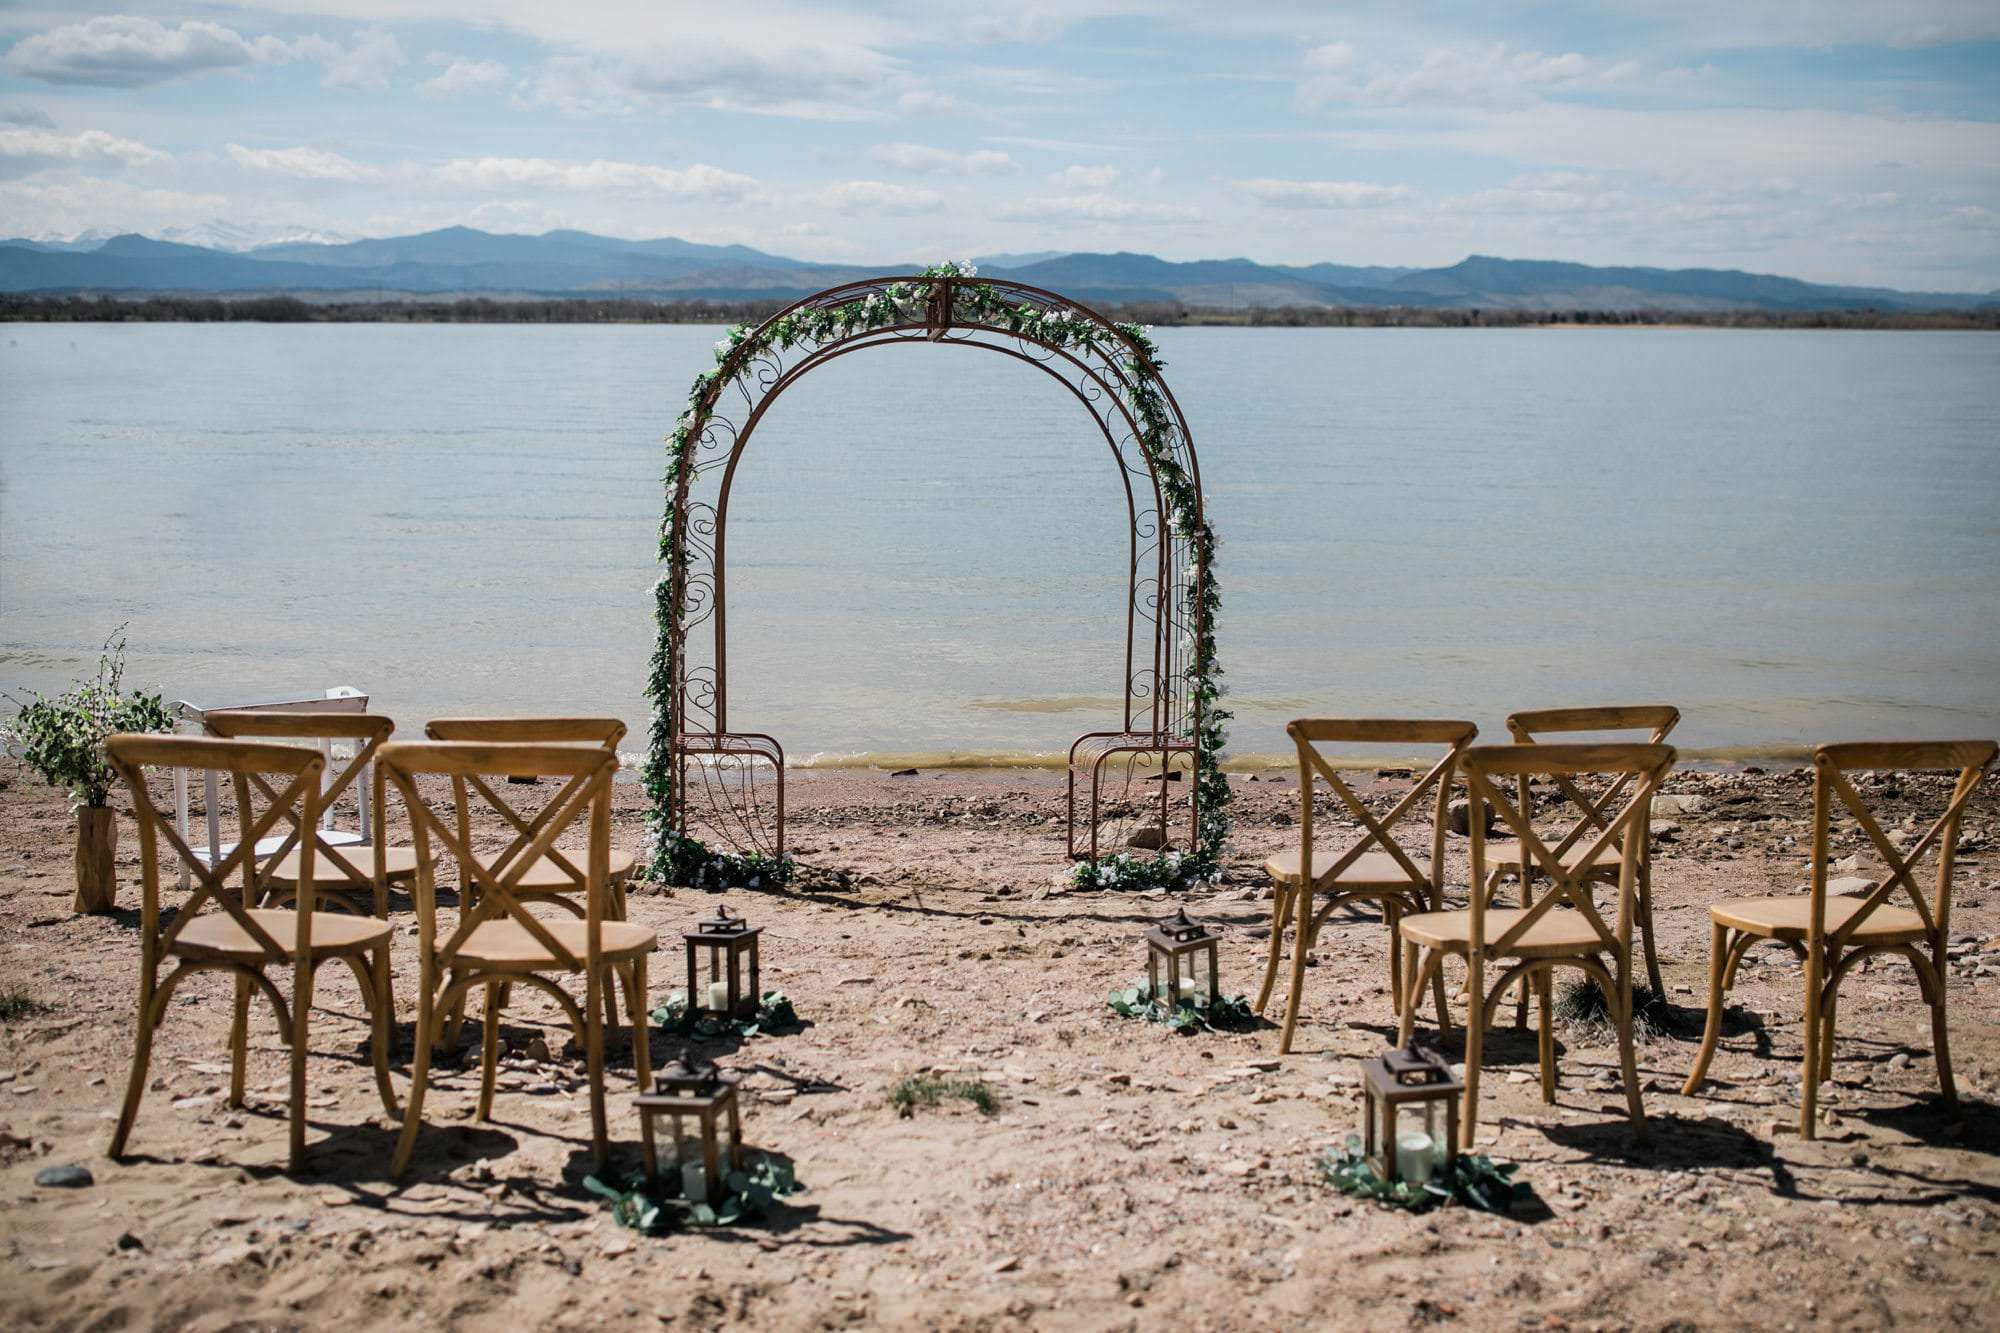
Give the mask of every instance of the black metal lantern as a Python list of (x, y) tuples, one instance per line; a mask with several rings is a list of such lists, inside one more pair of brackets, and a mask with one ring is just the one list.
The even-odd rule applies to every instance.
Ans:
[(1454, 1167), (1458, 1151), (1460, 1099), (1465, 1087), (1439, 1053), (1419, 1049), (1413, 1040), (1408, 1048), (1387, 1050), (1382, 1056), (1363, 1061), (1363, 1154), (1370, 1169), (1383, 1182), (1404, 1181), (1420, 1185)]
[[(753, 1017), (761, 1000), (759, 946), (760, 928), (750, 927), (743, 917), (731, 914), (725, 906), (719, 906), (715, 917), (699, 922), (695, 930), (685, 935), (687, 975), (687, 1008), (691, 1017), (705, 1012), (735, 1017)], [(747, 985), (743, 972), (747, 960)]]
[[(725, 1199), (727, 1176), (742, 1165), (740, 1114), (737, 1094), (738, 1076), (723, 1071), (709, 1061), (696, 1064), (676, 1060), (657, 1076), (653, 1092), (635, 1099), (642, 1119), (648, 1181), (657, 1181), (663, 1167), (670, 1178), (678, 1179), (684, 1199), (717, 1206)], [(662, 1143), (656, 1143), (655, 1118), (666, 1117), (671, 1135)]]
[(1147, 930), (1148, 976), (1152, 996), (1171, 1007), (1186, 999), (1208, 1008), (1220, 997), (1217, 964), (1220, 934), (1189, 918), (1183, 907), (1172, 918), (1163, 918)]

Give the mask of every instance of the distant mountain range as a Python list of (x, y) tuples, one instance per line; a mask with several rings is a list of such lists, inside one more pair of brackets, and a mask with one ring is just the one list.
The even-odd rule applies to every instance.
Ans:
[[(524, 297), (582, 296), (674, 300), (786, 299), (856, 278), (917, 270), (922, 264), (832, 265), (789, 259), (737, 245), (704, 245), (671, 238), (631, 241), (566, 229), (537, 235), (494, 234), (460, 226), (404, 237), (344, 240), (297, 229), (297, 237), (239, 249), (247, 232), (216, 222), (158, 239), (135, 234), (78, 237), (68, 241), (0, 240), (0, 291), (34, 293), (258, 295), (283, 294), (332, 298), (469, 296)], [(1447, 268), (1260, 264), (1247, 259), (1170, 262), (1149, 255), (1041, 252), (990, 256), (979, 262), (982, 275), (1004, 276), (1095, 304), (1163, 303), (1198, 308), (1390, 306), (1664, 312), (1856, 310), (1917, 311), (2000, 308), (2000, 293), (1939, 293), (1825, 285), (1733, 270), (1607, 267), (1474, 256)]]

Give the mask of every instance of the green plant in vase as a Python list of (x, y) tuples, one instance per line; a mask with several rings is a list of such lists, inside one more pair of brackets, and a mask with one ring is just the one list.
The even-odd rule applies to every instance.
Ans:
[(121, 628), (102, 648), (96, 679), (76, 681), (69, 690), (52, 698), (38, 694), (26, 704), (8, 695), (20, 711), (0, 733), (21, 764), (68, 793), (77, 816), (75, 911), (109, 912), (117, 905), (115, 864), (116, 822), (107, 802), (116, 779), (104, 749), (105, 737), (122, 732), (162, 732), (172, 730), (173, 721), (159, 693), (125, 692), (122, 682), (126, 641)]

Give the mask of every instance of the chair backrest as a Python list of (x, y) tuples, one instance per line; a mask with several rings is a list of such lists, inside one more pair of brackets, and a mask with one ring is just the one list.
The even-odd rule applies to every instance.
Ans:
[[(1332, 880), (1375, 846), (1393, 858), (1414, 885), (1441, 888), (1448, 805), (1458, 759), (1478, 733), (1473, 722), (1450, 720), (1338, 719), (1297, 719), (1286, 726), (1299, 754), (1301, 874), (1310, 874), (1314, 833), (1314, 776), (1322, 778), (1363, 829), (1363, 837), (1340, 856), (1320, 879)], [(1325, 743), (1446, 746), (1446, 752), (1384, 816), (1378, 819), (1316, 747)], [(1428, 794), (1434, 795), (1430, 866), (1439, 883), (1432, 886), (1391, 833), (1392, 828)]]
[[(380, 809), (385, 784), (375, 762), (379, 750), (396, 728), (393, 720), (385, 715), (346, 711), (213, 710), (205, 715), (204, 725), (217, 736), (228, 739), (293, 740), (317, 742), (323, 756), (330, 753), (332, 740), (352, 741), (354, 752), (337, 770), (329, 769), (319, 799), (322, 808), (338, 801), (352, 787), (362, 787), (362, 807)], [(378, 880), (383, 870), (384, 839), (375, 837), (368, 857), (351, 857), (352, 845), (328, 838), (325, 829), (316, 824), (310, 826), (311, 840), (327, 865), (357, 880)], [(267, 856), (273, 863), (297, 847), (305, 830), (295, 826)], [(262, 787), (260, 777), (249, 780)], [(272, 795), (268, 787), (263, 788), (266, 798)]]
[[(1679, 709), (1669, 705), (1629, 705), (1625, 706), (1580, 707), (1515, 711), (1505, 721), (1510, 734), (1517, 744), (1534, 744), (1541, 736), (1630, 731), (1646, 731), (1646, 744), (1662, 745), (1680, 720)], [(1634, 779), (1632, 774), (1613, 775), (1600, 791), (1588, 790), (1569, 777), (1557, 778), (1555, 786), (1579, 817), (1555, 845), (1558, 857), (1607, 826), (1608, 815)], [(1527, 787), (1517, 786), (1516, 801), (1527, 800)], [(1532, 806), (1523, 804), (1522, 813), (1532, 816)]]
[[(1988, 740), (1956, 742), (1861, 742), (1819, 746), (1814, 755), (1815, 774), (1809, 947), (1816, 951), (1824, 939), (1832, 806), (1835, 797), (1855, 820), (1889, 871), (1831, 939), (1837, 949), (1900, 887), (1934, 939), (1942, 941), (1949, 927), (1950, 901), (1959, 825), (1965, 808), (1984, 776), (1993, 768), (2000, 746)], [(1847, 775), (1858, 770), (1955, 771), (1958, 777), (1945, 807), (1926, 832), (1902, 849), (1891, 841)], [(1915, 879), (1918, 861), (1935, 850), (1937, 858), (1932, 900), (1927, 903)]]
[[(310, 828), (316, 820), (325, 760), (316, 749), (227, 739), (121, 733), (106, 738), (107, 756), (129, 790), (140, 835), (142, 863), (142, 937), (148, 979), (159, 956), (211, 902), (230, 915), (273, 963), (284, 960), (286, 950), (247, 912), (257, 893), (255, 845), (282, 821)], [(170, 819), (153, 804), (143, 771), (149, 767), (200, 769), (230, 775), (241, 833), (232, 849), (214, 863), (189, 846)], [(163, 934), (159, 929), (160, 840), (164, 839), (196, 886)], [(302, 845), (297, 904), (297, 936), (292, 945), (302, 957), (310, 939), (310, 917), (313, 907), (313, 841)], [(243, 890), (232, 890), (227, 879), (241, 869)], [(267, 797), (260, 814), (253, 788)], [(266, 776), (276, 776), (280, 785), (273, 788)]]
[[(598, 745), (613, 753), (627, 731), (622, 720), (596, 717), (437, 718), (426, 725), (426, 736), (436, 741), (545, 744), (550, 743), (584, 743)], [(459, 775), (452, 780), (461, 831), (469, 828), (470, 813), (468, 778)], [(585, 872), (566, 856), (551, 847), (547, 859), (580, 889), (585, 885)], [(526, 825), (518, 819), (511, 820), (517, 836), (504, 855), (514, 855), (527, 841)]]
[[(601, 952), (601, 929), (607, 905), (611, 799), (618, 758), (608, 749), (583, 743), (392, 742), (382, 748), (377, 760), (409, 811), (417, 864), (414, 899), (419, 919), (420, 946), (426, 966), (449, 967), (472, 930), (484, 921), (513, 920), (563, 967), (596, 966)], [(522, 873), (553, 848), (555, 840), (580, 819), (587, 819), (589, 846), (584, 859), (586, 958), (577, 959), (514, 894)], [(470, 819), (462, 814), (447, 820), (429, 807), (418, 789), (418, 778), (427, 775), (462, 780), (523, 837), (506, 853), (483, 864), (472, 852)], [(459, 921), (449, 941), (436, 943), (433, 838), (458, 861), (462, 873)], [(496, 774), (564, 778), (556, 796), (531, 818), (523, 816), (486, 780)]]
[(426, 737), (440, 741), (477, 741), (511, 743), (552, 743), (575, 742), (595, 744), (614, 750), (627, 732), (625, 724), (617, 719), (597, 717), (532, 717), (444, 718), (432, 720), (426, 726)]
[[(176, 701), (170, 710), (184, 732), (200, 735), (211, 734), (204, 721), (211, 712), (366, 712), (370, 696), (352, 687), (342, 686), (327, 689), (322, 697), (273, 701), (208, 708), (185, 700)], [(219, 795), (218, 774), (212, 771), (203, 773), (208, 860), (211, 865), (229, 849), (221, 837), (218, 813)], [(175, 826), (183, 840), (190, 840), (188, 786), (188, 769), (176, 768), (173, 772)], [(347, 840), (368, 841), (372, 825), (369, 784), (363, 784), (356, 792), (357, 829)], [(337, 809), (331, 802), (321, 801), (320, 823), (329, 830), (337, 828)], [(333, 760), (330, 741), (319, 747), (330, 766)], [(179, 876), (182, 889), (189, 887), (189, 873), (184, 867)], [(269, 856), (270, 847), (260, 850), (259, 857)]]
[[(1488, 942), (1485, 932), (1488, 895), (1477, 889), (1487, 881), (1485, 820), (1470, 819), (1471, 869), (1470, 921), (1472, 946), (1501, 953), (1515, 944), (1537, 921), (1561, 904), (1581, 913), (1606, 948), (1629, 949), (1639, 857), (1648, 837), (1652, 797), (1677, 757), (1674, 748), (1659, 744), (1601, 743), (1597, 744), (1521, 744), (1467, 748), (1459, 758), (1473, 804), (1487, 801), (1519, 842), (1521, 866), (1538, 868), (1552, 885), (1504, 934)], [(1626, 794), (1622, 807), (1609, 815), (1587, 845), (1586, 856), (1565, 866), (1565, 858), (1536, 832), (1531, 817), (1533, 784), (1538, 778), (1565, 785), (1590, 777), (1612, 778)], [(1607, 849), (1615, 846), (1621, 852), (1616, 926), (1607, 927), (1592, 900), (1590, 871)], [(1506, 801), (1498, 785), (1508, 777), (1517, 780), (1526, 794), (1522, 809)], [(1573, 846), (1574, 838), (1564, 838), (1561, 847)]]

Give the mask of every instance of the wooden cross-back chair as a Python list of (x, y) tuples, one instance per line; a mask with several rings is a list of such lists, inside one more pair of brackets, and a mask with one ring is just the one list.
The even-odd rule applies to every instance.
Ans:
[[(1724, 1000), (1746, 948), (1760, 941), (1783, 943), (1801, 957), (1804, 976), (1804, 1050), (1801, 1085), (1801, 1136), (1813, 1138), (1818, 1084), (1831, 1077), (1838, 987), (1858, 962), (1884, 953), (1905, 958), (1912, 966), (1932, 1021), (1935, 1062), (1941, 1091), (1947, 1103), (1956, 1103), (1947, 1031), (1947, 943), (1958, 831), (1966, 805), (1993, 764), (2000, 747), (1990, 741), (1849, 743), (1824, 745), (1815, 752), (1811, 880), (1808, 894), (1722, 902), (1711, 907), (1712, 949), (1708, 1015), (1702, 1046), (1682, 1092), (1691, 1096), (1703, 1081), (1718, 1044)], [(1906, 850), (1893, 844), (1847, 775), (1858, 770), (1955, 771), (1958, 776), (1944, 810)], [(1887, 869), (1883, 879), (1860, 892), (1828, 896), (1830, 834), (1835, 798), (1858, 825)], [(1937, 862), (1929, 900), (1918, 886), (1917, 863), (1934, 852)]]
[[(1546, 736), (1574, 736), (1581, 733), (1646, 732), (1646, 744), (1663, 744), (1680, 720), (1679, 710), (1669, 704), (1522, 710), (1509, 715), (1506, 724), (1515, 744), (1531, 744)], [(1619, 875), (1618, 845), (1600, 845), (1593, 862), (1584, 859), (1634, 778), (1630, 773), (1612, 776), (1597, 790), (1587, 790), (1572, 779), (1559, 777), (1553, 785), (1563, 799), (1560, 809), (1575, 821), (1557, 837), (1552, 849), (1565, 864), (1588, 864), (1587, 878), (1615, 885)], [(1651, 903), (1650, 848), (1640, 847), (1636, 900), (1636, 928), (1642, 944), (1648, 982), (1657, 997), (1665, 994), (1658, 963)], [(1531, 903), (1533, 867), (1524, 872), (1518, 843), (1501, 841), (1488, 844), (1489, 893), (1507, 875), (1520, 876), (1523, 907)], [(1524, 815), (1532, 817), (1527, 783), (1518, 784), (1514, 799)], [(1517, 1010), (1517, 1022), (1525, 1020), (1525, 1009)]]
[[(615, 753), (595, 745), (431, 741), (390, 743), (378, 760), (409, 812), (419, 865), (415, 888), (421, 957), (419, 1012), (409, 1105), (391, 1172), (399, 1178), (406, 1170), (415, 1147), (432, 1050), (447, 1016), (470, 989), (483, 986), (482, 1078), (476, 1118), (490, 1119), (498, 1054), (498, 1028), (504, 989), (519, 985), (538, 990), (557, 1001), (585, 1054), (590, 1087), (594, 1152), (600, 1169), (609, 1157), (604, 1082), (604, 992), (616, 982), (626, 987), (636, 1073), (641, 1089), (649, 1082), (645, 961), (658, 942), (652, 929), (611, 919), (608, 865), (612, 788), (618, 762)], [(526, 870), (551, 850), (558, 838), (579, 821), (587, 821), (583, 919), (534, 917), (519, 884)], [(474, 857), (464, 816), (442, 818), (423, 801), (417, 782), (426, 775), (462, 779), (527, 839), (502, 857)], [(484, 779), (497, 775), (559, 778), (563, 782), (553, 798), (532, 818), (523, 817)], [(433, 841), (470, 877), (470, 890), (461, 892), (455, 926), (441, 934), (436, 919)], [(581, 973), (586, 993), (581, 1006), (553, 977)]]
[[(1551, 972), (1557, 967), (1577, 968), (1599, 985), (1618, 1033), (1626, 1097), (1635, 1132), (1644, 1139), (1644, 1122), (1633, 1049), (1631, 940), (1640, 849), (1648, 836), (1651, 799), (1676, 758), (1672, 747), (1647, 744), (1471, 746), (1459, 756), (1474, 811), (1484, 799), (1516, 836), (1521, 852), (1550, 883), (1533, 905), (1517, 909), (1493, 908), (1479, 886), (1487, 869), (1484, 819), (1471, 818), (1471, 890), (1468, 909), (1407, 917), (1401, 922), (1407, 990), (1399, 1037), (1406, 1045), (1412, 1034), (1415, 1005), (1425, 981), (1435, 976), (1448, 955), (1465, 961), (1471, 1007), (1466, 1025), (1464, 1114), (1461, 1118), (1462, 1147), (1472, 1148), (1475, 1134), (1483, 1036), (1502, 997), (1519, 980), (1531, 984), (1540, 999), (1540, 1068), (1544, 1101), (1554, 1102), (1556, 1082), (1550, 998)], [(1624, 803), (1589, 842), (1581, 859), (1565, 859), (1537, 833), (1531, 820), (1500, 790), (1503, 780), (1574, 779), (1591, 776), (1629, 777)], [(1607, 925), (1593, 900), (1592, 865), (1615, 848), (1620, 868), (1615, 922)], [(1486, 985), (1488, 964), (1507, 964), (1497, 983)]]
[[(1273, 911), (1266, 972), (1255, 1009), (1264, 1012), (1278, 972), (1282, 937), (1288, 917), (1296, 918), (1291, 985), (1279, 1053), (1289, 1053), (1301, 1005), (1307, 957), (1326, 919), (1337, 909), (1353, 903), (1371, 903), (1381, 908), (1389, 931), (1391, 996), (1399, 1007), (1404, 997), (1397, 927), (1402, 915), (1441, 909), (1447, 808), (1458, 758), (1478, 733), (1475, 725), (1463, 720), (1299, 719), (1286, 726), (1298, 753), (1300, 800), (1298, 847), (1271, 856), (1264, 865), (1274, 884)], [(1325, 743), (1445, 746), (1446, 752), (1385, 815), (1378, 819), (1316, 747)], [(1323, 780), (1362, 829), (1362, 837), (1338, 854), (1314, 849), (1314, 777)], [(1427, 853), (1412, 857), (1396, 839), (1392, 829), (1428, 795), (1434, 798)], [(1449, 1027), (1448, 1010), (1441, 975), (1434, 987), (1440, 1027)]]
[[(393, 1015), (389, 994), (389, 925), (372, 917), (315, 911), (314, 841), (304, 842), (293, 910), (257, 908), (256, 844), (289, 819), (295, 827), (316, 827), (324, 758), (314, 749), (221, 739), (120, 734), (105, 741), (110, 762), (129, 789), (142, 850), (141, 967), (133, 1065), (109, 1155), (123, 1155), (144, 1091), (154, 1032), (163, 1020), (174, 992), (187, 977), (199, 971), (222, 971), (235, 977), (229, 1105), (243, 1104), (248, 1017), (253, 989), (269, 1000), (291, 1052), (289, 1165), (295, 1171), (303, 1162), (305, 1123), (306, 1064), (315, 973), (322, 963), (338, 958), (352, 967), (373, 1021), (372, 1051), (379, 1094), (389, 1115), (397, 1114), (387, 1063)], [(146, 767), (205, 769), (230, 776), (240, 827), (235, 846), (213, 866), (182, 837), (171, 819), (154, 804), (146, 784)], [(194, 888), (164, 926), (160, 901), (162, 839), (191, 877)], [(289, 964), (293, 970), (290, 1007), (266, 969)], [(260, 814), (253, 790), (268, 794)], [(160, 968), (170, 958), (175, 968), (162, 978)], [(228, 880), (241, 871), (240, 891)]]
[[(622, 720), (593, 717), (490, 717), (434, 719), (425, 726), (430, 740), (516, 744), (580, 743), (600, 746), (614, 755), (627, 730)], [(574, 856), (553, 847), (522, 870), (515, 895), (526, 901), (550, 902), (581, 917), (586, 875)], [(626, 917), (624, 889), (637, 864), (632, 851), (612, 848), (608, 865), (609, 919), (622, 920)], [(452, 785), (461, 834), (470, 842), (471, 789), (484, 783), (480, 775), (453, 777)], [(497, 808), (515, 836), (500, 856), (503, 860), (518, 853), (528, 841), (527, 824), (505, 802)], [(463, 1019), (463, 999), (454, 1007), (445, 1027), (446, 1040), (455, 1040)], [(616, 1027), (616, 1000), (608, 987), (603, 996), (607, 1024)], [(477, 880), (461, 866), (458, 883), (461, 894), (476, 893)], [(503, 1008), (511, 995), (503, 986), (500, 997)], [(496, 858), (480, 857), (481, 866), (491, 866)], [(492, 797), (489, 790), (480, 792), (483, 799)]]
[[(294, 898), (301, 873), (307, 832), (313, 845), (313, 883), (319, 903), (364, 915), (388, 917), (390, 885), (408, 883), (415, 874), (415, 852), (411, 847), (386, 847), (385, 831), (378, 825), (385, 783), (374, 759), (395, 728), (393, 720), (384, 715), (348, 712), (289, 712), (217, 710), (204, 715), (204, 724), (218, 737), (238, 739), (354, 742), (354, 753), (337, 772), (328, 777), (319, 799), (322, 806), (341, 799), (351, 788), (366, 787), (369, 805), (377, 814), (377, 825), (366, 842), (359, 843), (331, 838), (320, 825), (294, 820), (259, 871), (258, 903), (278, 906)], [(259, 776), (249, 778), (268, 800), (273, 794)]]

